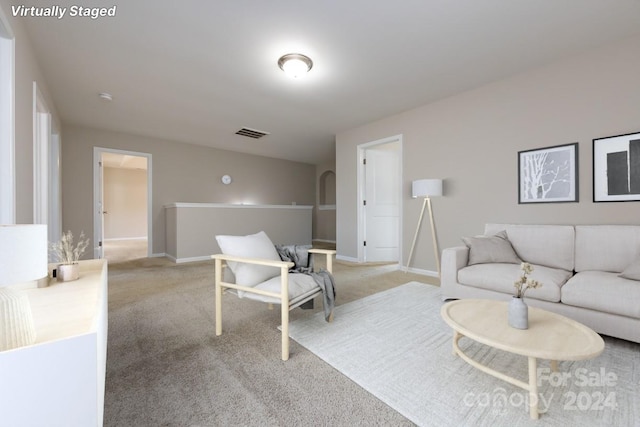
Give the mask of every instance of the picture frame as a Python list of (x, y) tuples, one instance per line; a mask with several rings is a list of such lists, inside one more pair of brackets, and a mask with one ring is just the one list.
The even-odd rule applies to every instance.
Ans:
[(527, 150), (518, 152), (518, 204), (545, 203), (563, 203), (579, 201), (578, 182), (578, 142), (574, 143)]
[(640, 201), (640, 132), (594, 139), (593, 140), (593, 202)]

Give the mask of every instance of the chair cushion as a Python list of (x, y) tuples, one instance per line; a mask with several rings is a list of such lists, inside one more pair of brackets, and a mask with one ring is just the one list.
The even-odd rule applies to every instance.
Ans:
[(508, 239), (506, 231), (502, 231), (492, 236), (463, 237), (462, 240), (469, 249), (469, 260), (468, 265), (487, 263), (510, 263), (519, 264), (523, 261), (517, 255)]
[[(294, 304), (302, 299), (320, 292), (322, 290), (310, 274), (289, 273), (289, 280), (288, 289), (290, 305)], [(280, 293), (281, 287), (281, 277), (277, 276), (255, 286), (253, 288), (271, 292)], [(280, 304), (281, 300), (277, 298), (256, 294), (249, 292), (243, 292), (242, 297), (267, 303)]]
[[(229, 255), (280, 261), (280, 258), (276, 250), (274, 245), (264, 231), (260, 231), (259, 233), (243, 236), (216, 235), (216, 239), (221, 250), (225, 255)], [(227, 263), (235, 276), (236, 284), (247, 286), (254, 286), (280, 274), (280, 268), (274, 267), (233, 262)]]

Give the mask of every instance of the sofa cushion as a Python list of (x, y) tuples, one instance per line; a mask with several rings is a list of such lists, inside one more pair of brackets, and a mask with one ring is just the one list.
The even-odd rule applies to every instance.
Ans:
[(469, 258), (468, 265), (487, 263), (514, 263), (519, 264), (523, 261), (517, 255), (507, 237), (506, 232), (502, 231), (492, 236), (464, 237), (461, 239), (469, 249)]
[(532, 264), (570, 271), (574, 271), (574, 244), (575, 234), (573, 226), (553, 225), (524, 225), (502, 224), (485, 224), (485, 235), (494, 234), (502, 230), (506, 230), (508, 238), (517, 254), (521, 259)]
[[(490, 290), (507, 294), (515, 295), (515, 290), (514, 283), (521, 276), (522, 272), (519, 264), (494, 263), (496, 264), (480, 264), (464, 267), (458, 271), (458, 282), (464, 285)], [(552, 302), (560, 302), (561, 288), (571, 276), (571, 272), (559, 269), (555, 269), (537, 265), (532, 265), (534, 269), (533, 273), (529, 277), (542, 283), (542, 287), (535, 289), (531, 289), (526, 292), (525, 298), (532, 298)]]
[[(262, 231), (253, 235), (241, 236), (217, 235), (216, 239), (221, 250), (224, 254), (252, 258), (257, 258), (277, 261), (281, 260), (275, 247), (265, 232)], [(255, 285), (280, 274), (280, 268), (274, 267), (251, 264), (234, 262), (228, 262), (229, 267), (235, 275), (236, 283), (240, 285), (249, 286), (255, 286)]]
[(562, 303), (569, 305), (636, 318), (640, 318), (640, 282), (624, 279), (614, 273), (599, 271), (584, 271), (577, 274), (562, 287)]
[(576, 226), (575, 260), (575, 270), (579, 272), (593, 270), (620, 273), (628, 266), (640, 258), (640, 226), (604, 225), (594, 226)]
[(625, 268), (625, 270), (619, 275), (620, 277), (632, 280), (640, 281), (640, 259), (639, 259), (633, 263)]

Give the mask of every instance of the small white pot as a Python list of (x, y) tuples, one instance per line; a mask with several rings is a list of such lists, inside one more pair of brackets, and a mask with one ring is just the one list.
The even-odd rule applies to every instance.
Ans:
[(64, 282), (76, 280), (79, 278), (79, 264), (64, 264), (58, 265), (57, 270), (57, 282)]

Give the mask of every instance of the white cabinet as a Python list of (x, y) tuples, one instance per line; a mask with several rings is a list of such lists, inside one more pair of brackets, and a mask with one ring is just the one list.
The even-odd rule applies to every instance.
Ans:
[(105, 260), (80, 261), (80, 279), (72, 282), (60, 283), (53, 280), (50, 287), (24, 290), (29, 294), (36, 330), (36, 342), (32, 345), (11, 350), (0, 352), (0, 426), (57, 426), (74, 427), (102, 426), (103, 420), (106, 362), (107, 330), (107, 264)]

